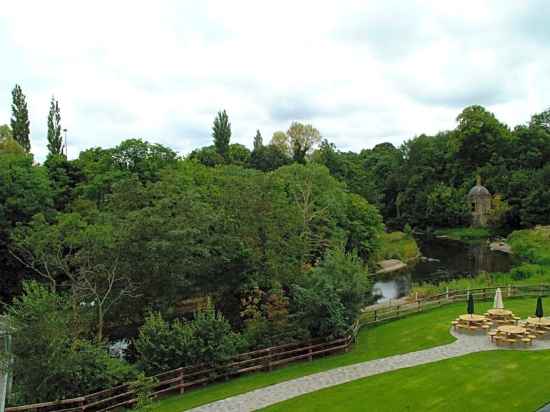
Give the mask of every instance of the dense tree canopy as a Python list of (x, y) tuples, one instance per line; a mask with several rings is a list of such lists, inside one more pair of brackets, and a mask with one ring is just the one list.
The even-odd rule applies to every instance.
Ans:
[[(231, 130), (226, 111), (218, 113), (213, 126), (213, 143), (181, 158), (169, 147), (131, 138), (112, 148), (93, 147), (84, 151), (73, 161), (60, 154), (58, 140), (44, 164), (35, 163), (25, 139), (24, 97), (17, 88), (17, 114), (11, 128), (0, 127), (0, 268), (4, 274), (0, 284), (3, 302), (16, 301), (9, 315), (22, 326), (26, 315), (35, 319), (16, 337), (33, 357), (18, 364), (44, 369), (47, 362), (58, 362), (72, 371), (52, 369), (46, 381), (70, 382), (76, 369), (85, 377), (81, 386), (72, 387), (72, 392), (100, 386), (136, 372), (111, 362), (105, 351), (105, 342), (138, 336), (138, 328), (144, 324), (134, 356), (144, 370), (155, 371), (187, 362), (221, 363), (240, 348), (255, 348), (314, 337), (342, 335), (350, 326), (363, 306), (371, 301), (372, 286), (366, 274), (373, 269), (385, 223), (389, 227), (461, 226), (471, 222), (467, 195), (478, 174), (494, 196), (490, 223), (494, 228), (505, 229), (550, 223), (550, 110), (533, 116), (530, 122), (511, 130), (480, 105), (466, 108), (458, 117), (455, 130), (414, 137), (398, 147), (386, 142), (357, 153), (339, 151), (311, 125), (292, 122), (287, 132), (276, 132), (268, 145), (257, 131), (252, 151), (242, 144), (230, 143)], [(189, 351), (174, 355), (172, 350), (156, 352), (157, 336), (171, 336)], [(46, 346), (42, 354), (28, 336), (41, 331), (58, 346)], [(32, 396), (33, 379), (19, 381), (21, 399), (44, 400)], [(86, 367), (119, 369), (107, 383)], [(213, 305), (190, 321), (189, 306), (196, 310), (205, 299)], [(42, 307), (59, 318), (54, 320), (35, 312)], [(53, 104), (53, 138), (60, 127)], [(54, 384), (48, 394), (61, 397)], [(34, 280), (23, 289), (24, 279)]]

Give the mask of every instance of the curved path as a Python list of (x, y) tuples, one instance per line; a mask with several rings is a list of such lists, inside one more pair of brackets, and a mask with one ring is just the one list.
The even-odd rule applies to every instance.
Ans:
[[(518, 350), (511, 348), (498, 347), (490, 342), (486, 335), (468, 335), (457, 333), (451, 330), (451, 334), (458, 339), (453, 343), (424, 350), (363, 362), (326, 371), (279, 383), (201, 406), (190, 410), (192, 412), (242, 412), (253, 411), (305, 394), (366, 377), (399, 369), (435, 362), (476, 352), (494, 350)], [(550, 349), (550, 340), (536, 340), (531, 347), (524, 348), (526, 350), (535, 350)]]

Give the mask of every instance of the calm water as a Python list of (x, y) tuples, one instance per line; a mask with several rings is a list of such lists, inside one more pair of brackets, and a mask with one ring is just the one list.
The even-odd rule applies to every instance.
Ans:
[(417, 239), (421, 252), (425, 259), (420, 261), (406, 273), (393, 274), (378, 278), (374, 286), (377, 292), (381, 297), (378, 302), (404, 297), (409, 292), (412, 283), (421, 282), (436, 282), (449, 279), (468, 276), (474, 276), (480, 272), (508, 272), (512, 265), (512, 256), (499, 252), (491, 252), (488, 242), (484, 241), (478, 244), (470, 244), (444, 239), (423, 240)]

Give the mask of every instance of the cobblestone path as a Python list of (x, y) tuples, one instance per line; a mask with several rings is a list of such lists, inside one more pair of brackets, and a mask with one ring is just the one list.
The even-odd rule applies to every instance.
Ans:
[[(207, 404), (190, 410), (192, 412), (244, 412), (253, 411), (302, 395), (355, 380), (403, 368), (411, 367), (465, 355), (470, 353), (500, 349), (513, 350), (518, 349), (498, 347), (490, 342), (486, 335), (468, 335), (457, 333), (451, 330), (451, 334), (458, 339), (453, 343), (424, 350), (373, 360), (329, 370), (276, 384)], [(550, 349), (550, 340), (536, 340), (532, 347), (525, 348), (525, 350), (535, 350)]]

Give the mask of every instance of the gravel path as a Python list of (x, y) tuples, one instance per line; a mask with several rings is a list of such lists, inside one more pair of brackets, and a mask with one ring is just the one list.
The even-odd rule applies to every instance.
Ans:
[[(511, 348), (498, 347), (490, 342), (486, 335), (468, 335), (456, 333), (452, 329), (450, 333), (458, 339), (450, 344), (410, 353), (383, 358), (338, 368), (273, 385), (211, 403), (192, 409), (191, 412), (240, 412), (253, 411), (302, 395), (362, 378), (403, 368), (411, 367), (477, 352), (500, 349), (518, 350)], [(550, 349), (550, 340), (536, 340), (531, 347), (524, 348), (526, 350), (535, 350)]]

